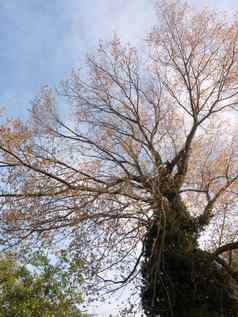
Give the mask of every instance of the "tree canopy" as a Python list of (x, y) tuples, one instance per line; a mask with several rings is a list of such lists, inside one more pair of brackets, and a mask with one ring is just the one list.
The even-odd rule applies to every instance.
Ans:
[[(147, 316), (225, 316), (237, 316), (238, 304), (235, 286), (238, 282), (238, 274), (233, 263), (233, 255), (238, 246), (236, 223), (237, 219), (238, 172), (237, 155), (238, 142), (236, 125), (238, 94), (238, 45), (237, 18), (228, 20), (206, 9), (194, 13), (188, 4), (170, 1), (157, 3), (158, 23), (147, 37), (142, 54), (130, 45), (123, 45), (116, 35), (108, 45), (101, 42), (95, 55), (88, 57), (85, 67), (76, 71), (55, 90), (44, 87), (41, 93), (32, 103), (31, 118), (27, 124), (14, 119), (2, 125), (0, 149), (1, 161), (1, 236), (3, 245), (14, 245), (23, 241), (52, 244), (57, 238), (69, 240), (74, 259), (82, 256), (85, 266), (85, 277), (88, 282), (88, 296), (97, 289), (102, 292), (106, 287), (119, 288), (133, 281), (137, 281), (141, 288), (141, 298), (144, 311)], [(63, 113), (57, 110), (59, 105), (63, 105)]]
[(65, 270), (65, 272), (55, 265), (51, 265), (46, 257), (37, 255), (34, 262), (35, 266), (31, 266), (31, 270), (24, 265), (19, 263), (15, 256), (11, 255), (2, 256), (0, 260), (0, 317), (61, 317), (65, 316), (74, 317), (86, 317), (86, 315), (82, 314), (76, 306), (75, 304), (78, 304), (82, 302), (82, 298), (80, 292), (75, 293), (75, 290), (71, 287), (65, 285), (66, 279), (69, 284), (69, 279)]

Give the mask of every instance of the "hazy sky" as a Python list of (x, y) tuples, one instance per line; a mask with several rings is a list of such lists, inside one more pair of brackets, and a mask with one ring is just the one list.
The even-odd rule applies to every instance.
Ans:
[[(155, 17), (153, 7), (153, 0), (52, 0), (48, 1), (38, 0), (0, 0), (0, 16), (1, 26), (0, 49), (0, 64), (1, 68), (0, 81), (0, 105), (4, 105), (12, 116), (24, 114), (29, 106), (29, 102), (39, 91), (42, 86), (46, 84), (53, 86), (59, 81), (67, 76), (73, 68), (78, 66), (87, 52), (92, 52), (99, 39), (110, 39), (114, 30), (125, 40), (138, 44), (139, 40), (143, 39), (145, 34), (155, 22)], [(236, 0), (228, 1), (210, 0), (209, 4), (213, 7), (224, 8), (229, 8), (235, 11), (238, 7)], [(201, 6), (207, 3), (200, 1)]]
[(87, 52), (92, 52), (99, 39), (109, 39), (114, 31), (118, 32), (125, 41), (134, 41), (143, 38), (144, 33), (149, 30), (154, 20), (153, 6), (151, 1), (145, 0), (119, 0), (115, 1), (109, 0), (52, 0), (48, 1), (38, 0), (0, 0), (0, 19), (1, 23), (0, 52), (0, 64), (1, 68), (0, 83), (0, 105), (5, 105), (11, 114), (24, 112), (28, 105), (31, 98), (38, 93), (41, 87), (46, 84), (53, 85), (63, 78), (84, 59)]

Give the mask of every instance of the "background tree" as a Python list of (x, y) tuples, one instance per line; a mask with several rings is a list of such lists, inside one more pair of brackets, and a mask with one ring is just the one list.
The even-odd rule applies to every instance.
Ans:
[[(221, 316), (236, 316), (238, 311), (234, 287), (238, 275), (226, 259), (225, 252), (237, 249), (236, 222), (238, 172), (237, 159), (237, 133), (234, 120), (237, 116), (238, 82), (237, 78), (238, 64), (237, 19), (224, 20), (215, 12), (210, 12), (206, 9), (194, 14), (188, 4), (167, 2), (157, 4), (158, 24), (148, 36), (143, 54), (139, 55), (135, 48), (122, 45), (116, 36), (109, 45), (100, 44), (96, 55), (88, 58), (86, 71), (76, 71), (55, 91), (44, 88), (40, 96), (33, 101), (31, 122), (25, 125), (17, 120), (9, 121), (1, 130), (1, 171), (2, 175), (1, 212), (2, 244), (14, 244), (24, 240), (32, 242), (41, 240), (51, 242), (60, 237), (72, 242), (70, 246), (76, 259), (78, 254), (84, 258), (89, 277), (94, 279), (93, 284), (100, 288), (100, 282), (120, 287), (132, 281), (141, 270), (143, 283), (141, 295), (144, 312), (149, 316)], [(71, 116), (61, 115), (56, 111), (61, 99), (66, 110), (71, 105)], [(199, 247), (199, 238), (212, 239), (205, 252)], [(89, 284), (88, 293), (93, 289)]]
[(75, 303), (81, 303), (82, 299), (81, 295), (79, 291), (76, 292), (72, 286), (67, 285), (70, 279), (66, 270), (61, 271), (62, 267), (50, 264), (46, 257), (38, 255), (34, 260), (34, 266), (31, 265), (31, 271), (21, 264), (18, 261), (12, 254), (6, 256), (2, 256), (0, 262), (0, 317), (49, 317), (60, 316), (81, 317), (86, 316), (79, 311), (75, 305)]

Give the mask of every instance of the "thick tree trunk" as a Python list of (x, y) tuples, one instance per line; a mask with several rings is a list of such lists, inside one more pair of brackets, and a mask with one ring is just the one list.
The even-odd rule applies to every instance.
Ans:
[(144, 243), (144, 259), (142, 267), (143, 286), (141, 294), (142, 298), (142, 305), (147, 316), (154, 317), (216, 317), (220, 316), (229, 317), (233, 317), (238, 316), (238, 302), (234, 295), (229, 282), (229, 275), (223, 271), (222, 267), (215, 263), (209, 253), (200, 249), (198, 245), (199, 223), (193, 218), (189, 214), (178, 196), (176, 196), (169, 201), (169, 207), (166, 211), (166, 223), (156, 217), (148, 228)]

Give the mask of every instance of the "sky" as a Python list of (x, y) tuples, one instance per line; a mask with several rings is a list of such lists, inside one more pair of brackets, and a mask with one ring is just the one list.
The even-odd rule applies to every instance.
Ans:
[[(0, 0), (0, 19), (1, 23), (0, 40), (0, 106), (5, 106), (8, 116), (19, 116), (26, 119), (31, 100), (39, 93), (43, 85), (55, 86), (60, 80), (64, 79), (69, 75), (73, 68), (77, 68), (85, 59), (86, 53), (93, 53), (99, 40), (110, 40), (115, 31), (123, 40), (137, 46), (144, 39), (146, 34), (156, 22), (153, 6), (153, 0), (27, 0)], [(230, 10), (235, 13), (238, 9), (238, 4), (237, 0), (220, 1), (216, 0), (202, 1), (196, 2), (195, 7), (208, 5), (212, 8)]]
[[(48, 1), (40, 0), (0, 0), (0, 19), (1, 23), (0, 48), (0, 106), (6, 107), (8, 115), (25, 117), (30, 106), (30, 102), (39, 92), (43, 85), (55, 86), (61, 80), (66, 78), (73, 68), (77, 68), (85, 59), (86, 53), (93, 53), (99, 39), (110, 40), (113, 32), (117, 32), (124, 42), (129, 42), (138, 46), (152, 26), (156, 20), (153, 6), (154, 0), (52, 0)], [(212, 7), (230, 9), (234, 11), (238, 9), (238, 5), (235, 0), (223, 1), (211, 0), (207, 3)], [(200, 1), (199, 6), (207, 5), (206, 1)]]
[(86, 53), (92, 53), (96, 47), (99, 40), (109, 40), (115, 31), (122, 37), (124, 41), (136, 43), (150, 28), (155, 20), (152, 2), (147, 0), (133, 0), (129, 1), (121, 0), (114, 1), (110, 0), (52, 0), (48, 1), (38, 0), (0, 0), (0, 17), (1, 25), (0, 48), (0, 64), (1, 68), (0, 83), (0, 104), (5, 107), (10, 115), (24, 115), (33, 97), (38, 94), (43, 85), (54, 86), (68, 75), (72, 69), (77, 67), (84, 61)]

